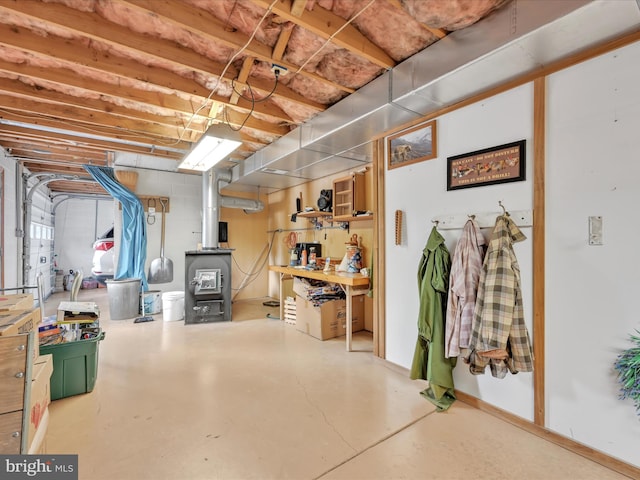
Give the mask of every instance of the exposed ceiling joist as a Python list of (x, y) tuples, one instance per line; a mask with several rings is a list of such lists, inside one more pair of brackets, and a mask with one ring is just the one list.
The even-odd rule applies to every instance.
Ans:
[[(300, 6), (294, 10), (291, 0), (281, 0), (273, 5), (271, 9), (273, 13), (310, 31), (326, 40), (331, 39), (333, 43), (385, 69), (392, 68), (396, 62), (383, 50), (373, 43), (352, 25), (340, 17), (316, 4), (315, 4), (312, 13), (303, 8), (298, 16), (297, 12)], [(273, 2), (267, 0), (252, 0), (255, 4), (268, 9)]]
[[(239, 130), (244, 143), (227, 163), (254, 163), (249, 157), (304, 124), (365, 85), (396, 64), (432, 44), (439, 36), (474, 23), (509, 0), (486, 0), (461, 6), (413, 0), (355, 0), (351, 1), (309, 0), (76, 0), (23, 0), (0, 2), (0, 145), (30, 170), (40, 172), (53, 171), (83, 175), (82, 163), (114, 165), (114, 161), (141, 154), (152, 168), (156, 157), (159, 167), (171, 170), (212, 122), (222, 121)], [(96, 187), (81, 183), (57, 181), (47, 185), (53, 190), (64, 189), (87, 191)], [(279, 65), (282, 73), (276, 81), (272, 65)]]

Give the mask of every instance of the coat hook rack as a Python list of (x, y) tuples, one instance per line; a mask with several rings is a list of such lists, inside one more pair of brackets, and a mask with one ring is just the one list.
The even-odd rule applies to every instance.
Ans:
[(515, 222), (518, 227), (531, 227), (533, 224), (533, 210), (520, 210), (511, 212), (507, 212), (503, 205), (499, 203), (502, 208), (502, 212), (478, 212), (474, 214), (442, 215), (432, 218), (431, 221), (440, 230), (449, 230), (462, 229), (469, 220), (475, 220), (480, 228), (491, 228), (495, 226), (496, 218), (502, 215), (507, 215)]

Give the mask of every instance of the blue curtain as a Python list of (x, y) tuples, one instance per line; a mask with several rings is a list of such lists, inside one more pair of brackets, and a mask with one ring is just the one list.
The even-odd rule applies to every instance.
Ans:
[(85, 165), (85, 169), (109, 194), (120, 202), (122, 206), (122, 229), (119, 255), (114, 279), (119, 280), (133, 278), (141, 278), (141, 291), (149, 291), (145, 272), (145, 266), (147, 247), (147, 236), (144, 209), (142, 204), (135, 194), (119, 183), (115, 176), (113, 168)]

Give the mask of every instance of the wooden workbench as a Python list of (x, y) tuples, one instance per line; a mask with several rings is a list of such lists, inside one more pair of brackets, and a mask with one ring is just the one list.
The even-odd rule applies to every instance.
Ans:
[(321, 270), (310, 270), (302, 269), (286, 266), (270, 266), (269, 270), (279, 273), (279, 290), (280, 318), (284, 319), (284, 305), (282, 280), (287, 277), (299, 277), (320, 280), (338, 285), (345, 291), (346, 297), (346, 316), (348, 320), (346, 322), (346, 350), (351, 352), (352, 340), (352, 305), (353, 287), (368, 287), (370, 278), (359, 273), (335, 272), (325, 273)]

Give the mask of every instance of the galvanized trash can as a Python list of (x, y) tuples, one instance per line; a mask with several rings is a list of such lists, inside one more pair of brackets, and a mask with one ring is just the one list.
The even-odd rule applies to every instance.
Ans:
[(115, 320), (129, 319), (138, 316), (140, 305), (140, 297), (141, 279), (137, 278), (113, 280), (106, 280), (109, 303), (110, 319)]

